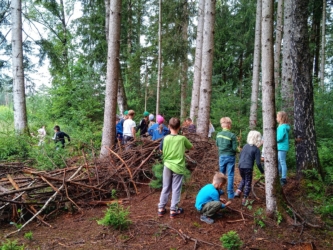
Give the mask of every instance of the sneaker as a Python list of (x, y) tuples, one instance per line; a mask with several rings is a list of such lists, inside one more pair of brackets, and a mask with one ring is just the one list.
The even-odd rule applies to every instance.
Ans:
[(283, 186), (287, 184), (287, 180), (285, 178), (281, 178), (280, 182), (281, 184), (281, 186)]
[(242, 192), (241, 190), (237, 189), (235, 193), (234, 194), (235, 199), (236, 198), (240, 198), (240, 196)]
[(213, 224), (214, 222), (214, 220), (204, 215), (201, 215), (200, 218), (200, 220), (207, 223), (208, 224)]
[(245, 196), (242, 200), (242, 206), (246, 206), (247, 204), (247, 198)]

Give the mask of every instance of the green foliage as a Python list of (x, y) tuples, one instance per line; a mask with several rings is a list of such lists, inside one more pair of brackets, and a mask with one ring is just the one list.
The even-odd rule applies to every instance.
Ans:
[(280, 225), (281, 221), (282, 223), (283, 218), (281, 213), (277, 210), (275, 213), (276, 220), (278, 225)]
[(254, 216), (254, 220), (255, 224), (261, 227), (262, 228), (264, 228), (266, 226), (264, 221), (266, 218), (265, 213), (264, 215), (264, 210), (263, 208), (259, 208), (255, 211)]
[(230, 231), (227, 233), (222, 235), (222, 236), (220, 239), (220, 240), (222, 243), (223, 248), (230, 250), (238, 250), (242, 247), (243, 243), (240, 238), (236, 231)]
[(8, 240), (6, 242), (2, 242), (0, 246), (0, 250), (24, 250), (24, 245), (20, 246), (18, 245), (17, 240), (12, 240), (14, 241)]
[(318, 146), (318, 151), (321, 167), (322, 165), (324, 172), (325, 170), (325, 184), (332, 184), (333, 182), (333, 155), (332, 153), (333, 143), (331, 139), (332, 138), (328, 139), (323, 139), (319, 141)]
[(30, 231), (24, 234), (24, 238), (29, 239), (27, 240), (32, 240), (33, 238), (33, 233)]
[(125, 209), (124, 208), (123, 206), (118, 204), (119, 203), (112, 203), (114, 204), (110, 204), (106, 211), (104, 216), (101, 220), (97, 220), (98, 225), (110, 226), (114, 228), (115, 229), (123, 230), (127, 229), (132, 222), (131, 221), (128, 217), (130, 212), (129, 213), (129, 208)]

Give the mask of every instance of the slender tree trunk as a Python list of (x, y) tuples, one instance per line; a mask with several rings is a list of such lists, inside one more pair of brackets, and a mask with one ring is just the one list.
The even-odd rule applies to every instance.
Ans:
[(263, 129), (265, 137), (264, 149), (265, 151), (265, 180), (266, 202), (266, 214), (270, 217), (272, 217), (277, 209), (277, 204), (278, 200), (277, 193), (278, 182), (277, 161), (277, 150), (276, 137), (275, 104), (274, 73), (274, 64), (273, 60), (274, 56), (273, 42), (274, 0), (262, 0), (262, 38), (261, 42), (262, 44), (262, 83)]
[(291, 0), (286, 0), (284, 3), (284, 26), (283, 39), (282, 62), (282, 66), (281, 89), (281, 98), (282, 100), (281, 105), (281, 109), (287, 112), (289, 119), (290, 125), (293, 125), (294, 109), (293, 87), (292, 80), (292, 71), (291, 48), (292, 16), (292, 4)]
[[(181, 63), (181, 92), (181, 102), (180, 117), (183, 121), (186, 117), (186, 95), (187, 91), (188, 75), (188, 64), (187, 51), (188, 50), (186, 49), (183, 56), (183, 59)], [(183, 12), (184, 18), (182, 28), (182, 36), (183, 42), (186, 46), (186, 48), (187, 48), (188, 40), (188, 24), (189, 20), (188, 11), (188, 4), (187, 0), (183, 0)]]
[(197, 133), (204, 137), (208, 137), (209, 126), (210, 118), (211, 87), (212, 77), (212, 68), (214, 45), (214, 34), (215, 14), (215, 10), (216, 0), (206, 0), (205, 7), (204, 27), (203, 31), (204, 31), (202, 51), (202, 68), (201, 75), (200, 94), (198, 115), (197, 124)]
[(261, 28), (262, 6), (262, 0), (257, 0), (256, 15), (255, 39), (254, 50), (253, 66), (252, 85), (251, 98), (250, 117), (250, 121), (249, 125), (250, 129), (255, 129), (257, 124), (257, 120), (258, 98), (259, 86), (260, 72), (260, 68), (261, 46)]
[(157, 84), (156, 103), (156, 115), (160, 114), (159, 113), (160, 97), (161, 76), (162, 72), (161, 65), (162, 67), (162, 52), (161, 41), (162, 37), (161, 33), (162, 25), (162, 0), (159, 0), (159, 23), (158, 42), (158, 75)]
[(21, 0), (12, 0), (11, 5), (12, 13), (11, 11), (12, 19), (12, 60), (13, 82), (13, 90), (14, 112), (14, 128), (17, 133), (21, 133), (28, 132), (27, 118), (26, 109), (25, 88), (24, 77), (23, 56), (22, 39), (22, 5)]
[(110, 1), (112, 0), (104, 0), (105, 4), (105, 28), (106, 40), (108, 40), (109, 32), (109, 26), (110, 10)]
[(201, 76), (202, 54), (202, 50), (203, 34), (204, 20), (204, 16), (205, 0), (199, 0), (198, 21), (197, 31), (196, 42), (195, 61), (194, 68), (194, 76), (192, 90), (192, 94), (190, 112), (190, 116), (194, 123), (196, 123), (198, 111), (199, 103), (200, 86), (201, 80)]
[(296, 138), (298, 138), (295, 148), (296, 148), (296, 160), (297, 176), (299, 179), (303, 177), (303, 171), (309, 169), (317, 169), (322, 176), (323, 173), (319, 164), (318, 154), (316, 142), (316, 135), (314, 123), (314, 108), (313, 89), (311, 72), (312, 68), (309, 44), (308, 26), (307, 22), (308, 18), (308, 0), (293, 0), (292, 23), (292, 28), (291, 39), (292, 43), (291, 52), (293, 64), (293, 75), (294, 97), (294, 133)]
[(119, 59), (118, 61), (118, 65), (119, 79), (118, 83), (117, 100), (118, 108), (120, 113), (123, 114), (125, 110), (127, 110), (128, 109), (127, 104), (127, 99), (125, 90), (123, 81), (121, 71), (121, 67)]
[(322, 25), (321, 42), (321, 53), (320, 72), (320, 85), (323, 90), (325, 87), (324, 79), (325, 75), (325, 49), (326, 37), (325, 39), (326, 31), (326, 0), (324, 0), (323, 3), (322, 21)]
[(104, 121), (102, 138), (101, 153), (101, 157), (105, 157), (109, 155), (108, 147), (110, 148), (114, 145), (116, 137), (116, 120), (115, 120), (117, 108), (117, 95), (119, 76), (119, 68), (120, 40), (121, 6), (121, 0), (112, 0), (110, 6), (110, 17), (108, 47), (107, 70), (107, 79), (105, 95)]
[(281, 48), (281, 44), (283, 28), (282, 22), (283, 18), (283, 4), (284, 0), (280, 0), (278, 1), (277, 18), (276, 30), (275, 45), (274, 66), (274, 72), (275, 88), (276, 90), (279, 88), (280, 76), (280, 62)]

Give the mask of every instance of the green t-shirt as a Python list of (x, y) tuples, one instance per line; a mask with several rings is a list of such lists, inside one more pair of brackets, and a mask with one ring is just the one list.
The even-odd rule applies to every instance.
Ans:
[(164, 166), (168, 167), (170, 170), (177, 174), (183, 175), (185, 172), (185, 150), (187, 149), (191, 149), (193, 146), (190, 142), (185, 136), (179, 135), (168, 135), (164, 137), (162, 148), (164, 165)]

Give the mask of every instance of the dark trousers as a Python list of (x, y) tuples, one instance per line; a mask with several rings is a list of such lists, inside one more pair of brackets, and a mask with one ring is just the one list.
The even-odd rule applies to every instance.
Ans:
[(251, 191), (251, 187), (252, 179), (253, 169), (249, 169), (245, 168), (245, 169), (240, 168), (239, 170), (241, 175), (242, 179), (238, 187), (238, 189), (244, 192), (244, 197), (248, 197)]

